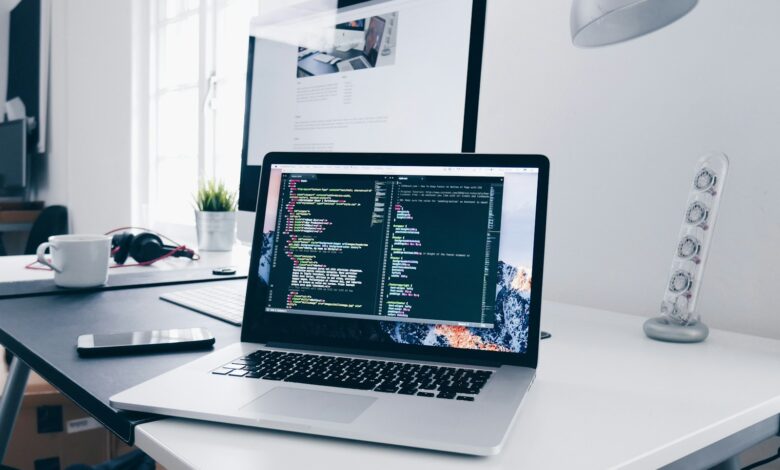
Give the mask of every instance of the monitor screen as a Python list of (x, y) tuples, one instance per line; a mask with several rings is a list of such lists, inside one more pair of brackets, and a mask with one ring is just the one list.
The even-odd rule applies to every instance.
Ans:
[[(281, 326), (289, 321), (297, 335), (310, 329), (317, 335), (405, 345), (525, 353), (528, 347), (532, 276), (539, 182), (539, 168), (272, 164), (262, 227), (262, 244), (257, 277), (265, 294), (262, 310), (276, 315), (274, 323)], [(360, 325), (342, 322), (361, 319)]]
[(0, 123), (0, 195), (16, 195), (16, 193), (26, 186), (26, 129), (25, 120), (8, 121)]
[[(244, 211), (255, 211), (260, 170), (265, 155), (271, 151), (451, 153), (474, 152), (484, 24), (485, 0), (373, 0), (361, 2), (342, 8), (292, 15), (254, 18), (251, 28), (239, 208)], [(369, 63), (366, 68), (340, 71), (339, 62), (362, 57)], [(345, 32), (346, 25), (353, 25), (355, 30)]]

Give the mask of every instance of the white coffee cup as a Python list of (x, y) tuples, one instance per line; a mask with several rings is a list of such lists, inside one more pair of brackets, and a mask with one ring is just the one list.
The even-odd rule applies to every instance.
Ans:
[[(39, 262), (49, 267), (55, 271), (54, 280), (56, 285), (63, 287), (79, 288), (99, 286), (105, 284), (108, 278), (108, 270), (111, 247), (111, 237), (102, 235), (57, 235), (49, 237), (48, 242), (42, 243), (37, 249), (37, 257)], [(45, 252), (49, 248), (51, 255), (51, 259), (46, 259)]]

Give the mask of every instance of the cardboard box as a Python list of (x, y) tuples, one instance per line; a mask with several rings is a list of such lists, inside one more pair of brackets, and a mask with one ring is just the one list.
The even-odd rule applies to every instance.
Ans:
[[(72, 464), (96, 465), (133, 450), (105, 428), (97, 421), (39, 376), (32, 371), (29, 377), (22, 404), (15, 425), (7, 453), (3, 464), (21, 470), (52, 470), (63, 469)], [(0, 366), (0, 394), (5, 381), (7, 370), (4, 364)]]

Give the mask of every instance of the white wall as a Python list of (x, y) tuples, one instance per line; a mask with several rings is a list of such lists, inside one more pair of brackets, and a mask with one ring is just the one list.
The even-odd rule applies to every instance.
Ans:
[(133, 2), (125, 0), (69, 0), (65, 2), (53, 2), (52, 21), (50, 147), (39, 197), (49, 204), (61, 203), (67, 206), (70, 212), (72, 232), (99, 233), (114, 227), (129, 225), (131, 221), (131, 153), (133, 149), (132, 134), (132, 62), (133, 44), (131, 15)]
[(777, 284), (780, 280), (780, 121), (780, 3), (775, 0), (703, 0), (691, 14), (666, 29), (628, 43), (597, 49), (577, 49), (571, 45), (569, 29), (569, 1), (489, 0), (478, 141), (478, 152), (542, 153), (551, 157), (551, 192), (544, 289), (546, 298), (646, 315), (656, 314), (665, 286), (696, 158), (711, 149), (727, 152), (732, 163), (698, 308), (710, 326), (780, 338)]

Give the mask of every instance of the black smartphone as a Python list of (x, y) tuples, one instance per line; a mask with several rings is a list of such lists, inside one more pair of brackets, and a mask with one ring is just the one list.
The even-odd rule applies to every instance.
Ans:
[(167, 351), (177, 351), (199, 349), (207, 349), (213, 347), (215, 339), (211, 332), (203, 328), (189, 328), (185, 329), (177, 329), (142, 331), (110, 334), (89, 334), (78, 336), (77, 351), (80, 356), (90, 357), (110, 355), (133, 354)]

